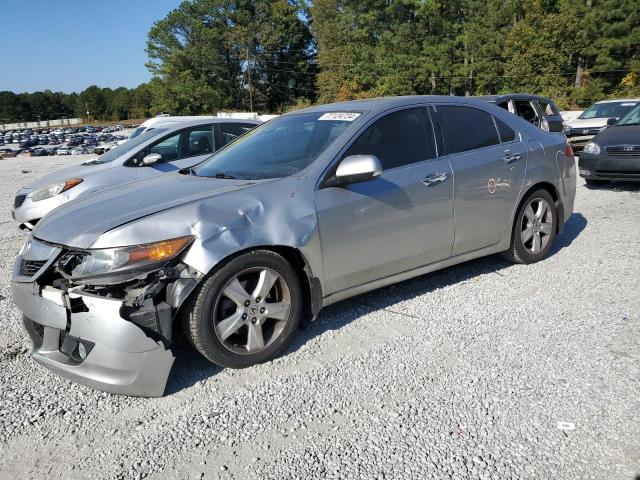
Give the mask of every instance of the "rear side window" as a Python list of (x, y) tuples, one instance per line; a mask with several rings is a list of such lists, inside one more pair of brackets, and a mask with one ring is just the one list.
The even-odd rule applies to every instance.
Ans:
[(435, 141), (430, 121), (425, 108), (412, 108), (391, 113), (378, 120), (364, 132), (346, 152), (344, 156), (355, 155), (375, 155), (379, 159), (384, 170), (419, 162), (436, 157)]
[(508, 125), (503, 121), (496, 117), (494, 117), (502, 143), (507, 142), (514, 141), (516, 137), (515, 131)]
[(448, 153), (458, 153), (499, 144), (500, 140), (492, 116), (488, 113), (477, 108), (462, 106), (438, 106), (437, 111), (442, 127)]
[(504, 101), (499, 103), (496, 105), (508, 111), (509, 109), (509, 103), (508, 101)]

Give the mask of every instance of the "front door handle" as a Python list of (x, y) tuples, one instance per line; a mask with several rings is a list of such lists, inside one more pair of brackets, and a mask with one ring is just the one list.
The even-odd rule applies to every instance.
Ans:
[(424, 178), (421, 182), (422, 183), (426, 186), (431, 186), (444, 181), (448, 179), (449, 175), (448, 173), (435, 173), (437, 174), (432, 174)]
[(508, 151), (506, 151), (504, 156), (503, 159), (505, 163), (509, 164), (514, 162), (520, 159), (522, 154), (518, 153), (511, 153)]

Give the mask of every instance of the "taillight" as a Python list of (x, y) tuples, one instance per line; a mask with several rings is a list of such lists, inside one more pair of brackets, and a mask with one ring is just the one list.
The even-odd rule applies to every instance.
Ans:
[(565, 146), (564, 154), (569, 157), (574, 157), (574, 153), (571, 145), (568, 141)]

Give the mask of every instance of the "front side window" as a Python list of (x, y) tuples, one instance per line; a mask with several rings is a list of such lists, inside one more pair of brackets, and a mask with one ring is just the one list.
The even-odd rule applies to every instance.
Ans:
[(391, 113), (378, 120), (371, 126), (350, 146), (345, 155), (375, 155), (379, 159), (384, 170), (419, 162), (436, 157), (436, 149), (431, 124), (425, 108), (412, 108)]
[(189, 157), (203, 155), (213, 153), (213, 139), (211, 127), (202, 127), (202, 128), (190, 130), (185, 134), (187, 138), (186, 145), (186, 152), (183, 153), (183, 157)]
[(134, 164), (139, 165), (144, 157), (150, 154), (156, 153), (161, 155), (161, 159), (156, 163), (166, 163), (181, 159), (210, 154), (214, 151), (214, 146), (212, 129), (211, 125), (205, 125), (191, 128), (177, 132), (162, 139), (137, 153), (134, 159)]
[(308, 166), (351, 125), (359, 121), (361, 114), (356, 112), (312, 112), (286, 115), (267, 122), (248, 132), (227, 147), (220, 150), (194, 170), (194, 174), (199, 176), (250, 179), (278, 178), (295, 174)]
[(179, 133), (165, 139), (158, 143), (152, 146), (149, 152), (150, 154), (157, 153), (162, 156), (161, 162), (167, 162), (172, 161), (178, 159), (180, 144), (181, 134)]
[(240, 124), (231, 124), (223, 123), (218, 127), (220, 128), (221, 146), (227, 145), (254, 127), (254, 125)]
[(130, 151), (154, 137), (161, 134), (166, 129), (150, 129), (132, 139), (128, 140), (103, 154), (96, 159), (89, 162), (92, 164), (98, 164), (109, 163)]
[(539, 116), (531, 102), (523, 100), (514, 100), (516, 114), (525, 120), (535, 125), (539, 125)]
[(492, 116), (488, 113), (478, 108), (463, 106), (438, 106), (437, 110), (445, 138), (448, 153), (458, 153), (486, 147), (499, 144), (500, 140)]

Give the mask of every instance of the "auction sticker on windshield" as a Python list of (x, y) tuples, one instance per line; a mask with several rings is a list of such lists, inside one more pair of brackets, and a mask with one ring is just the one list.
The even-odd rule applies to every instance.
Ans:
[(326, 113), (319, 117), (318, 120), (329, 120), (346, 121), (351, 122), (355, 120), (361, 113), (345, 112), (332, 112), (330, 113)]

